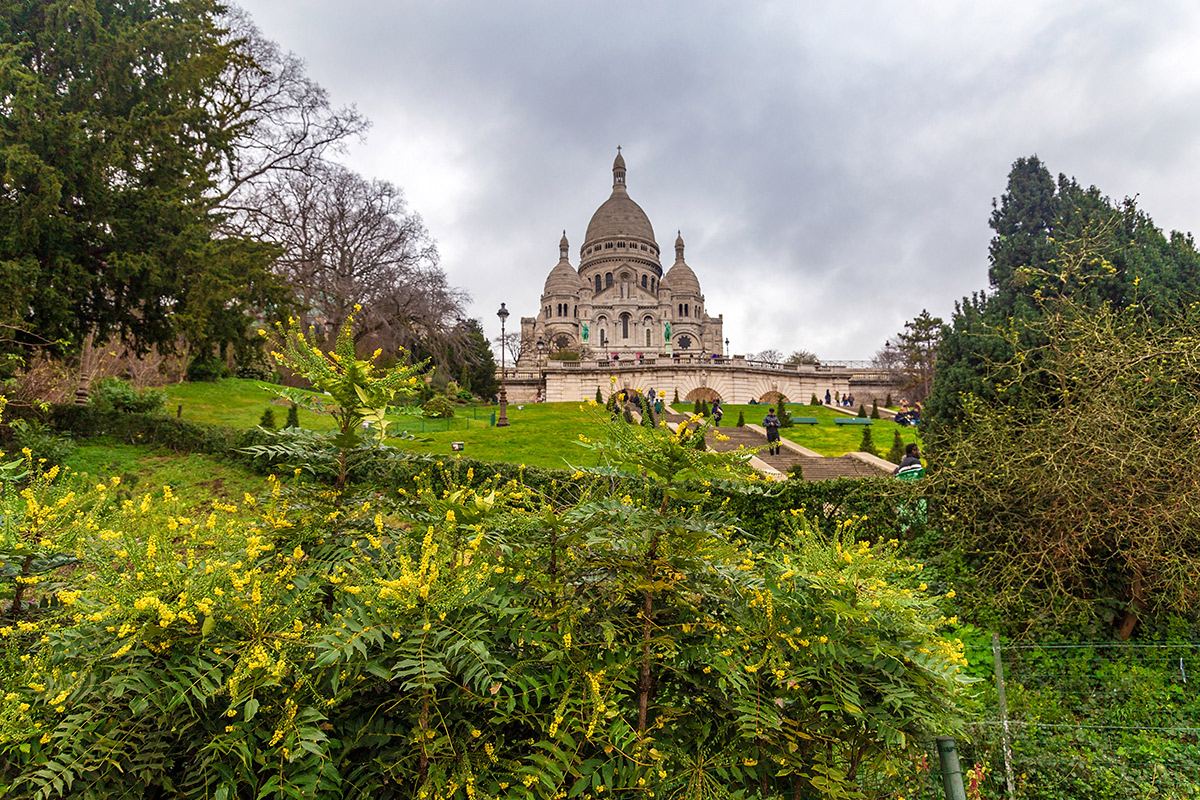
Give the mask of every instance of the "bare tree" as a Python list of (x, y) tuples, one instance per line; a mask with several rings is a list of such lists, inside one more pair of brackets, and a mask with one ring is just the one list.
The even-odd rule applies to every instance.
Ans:
[(259, 211), (254, 197), (264, 181), (280, 173), (309, 173), (349, 138), (363, 134), (371, 123), (352, 106), (333, 109), (326, 90), (307, 76), (303, 61), (293, 53), (284, 53), (275, 42), (265, 38), (245, 11), (235, 6), (227, 6), (223, 21), (232, 55), (209, 109), (228, 136), (207, 146), (221, 149), (222, 172), (218, 177), (218, 195), (214, 199), (217, 208), (228, 215), (234, 227)]
[(820, 362), (814, 352), (804, 350), (794, 350), (787, 358), (785, 363), (797, 365), (802, 364), (815, 364)]
[(508, 354), (511, 360), (511, 364), (515, 365), (519, 360), (530, 344), (527, 340), (523, 339), (519, 331), (506, 332), (503, 337), (497, 336), (493, 341), (500, 347), (504, 348)]
[(247, 222), (256, 234), (279, 245), (282, 252), (276, 262), (277, 273), (292, 286), (298, 302), (310, 312), (310, 319), (330, 334), (340, 329), (355, 310), (355, 338), (365, 346), (426, 350), (431, 340), (451, 333), (467, 298), (463, 291), (450, 286), (438, 263), (437, 249), (418, 215), (409, 210), (400, 190), (386, 181), (368, 180), (339, 164), (312, 162), (304, 172), (284, 172), (271, 177), (252, 197), (258, 212)]
[(768, 348), (755, 354), (752, 359), (772, 363), (779, 363), (783, 361), (784, 357), (781, 351), (772, 348)]
[(898, 387), (910, 393), (911, 400), (924, 401), (930, 390), (937, 353), (944, 325), (940, 318), (930, 316), (927, 310), (923, 310), (920, 315), (905, 324), (905, 329), (886, 342), (873, 358), (873, 364), (876, 368), (889, 373)]

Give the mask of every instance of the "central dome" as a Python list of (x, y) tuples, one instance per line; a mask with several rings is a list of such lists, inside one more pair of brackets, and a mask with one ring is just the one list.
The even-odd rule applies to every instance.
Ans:
[(587, 228), (584, 245), (585, 248), (598, 240), (617, 237), (633, 237), (651, 243), (655, 242), (653, 229), (648, 217), (639, 205), (628, 196), (625, 181), (625, 164), (622, 156), (618, 153), (613, 165), (614, 181), (612, 195), (594, 213)]

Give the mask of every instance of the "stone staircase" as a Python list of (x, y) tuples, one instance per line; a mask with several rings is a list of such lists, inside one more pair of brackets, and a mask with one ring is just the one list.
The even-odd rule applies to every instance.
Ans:
[[(706, 447), (719, 452), (735, 451), (740, 448), (761, 448), (755, 458), (771, 469), (786, 475), (789, 469), (796, 465), (801, 467), (803, 480), (814, 481), (842, 478), (876, 477), (890, 473), (891, 465), (878, 459), (871, 461), (869, 457), (846, 455), (838, 457), (824, 457), (786, 441), (781, 442), (780, 455), (772, 455), (767, 452), (765, 432), (757, 425), (748, 425), (744, 427), (722, 427), (709, 432), (706, 438)], [(680, 424), (687, 420), (689, 416), (676, 413), (667, 408), (664, 412), (665, 422)], [(716, 432), (727, 438), (727, 442), (717, 439)]]

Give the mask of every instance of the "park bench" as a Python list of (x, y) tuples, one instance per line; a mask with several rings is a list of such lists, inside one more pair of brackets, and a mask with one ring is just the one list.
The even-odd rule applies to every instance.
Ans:
[(795, 425), (814, 425), (818, 424), (818, 419), (814, 417), (793, 417), (792, 420)]
[(872, 425), (872, 420), (868, 418), (850, 417), (839, 417), (834, 419), (835, 425)]

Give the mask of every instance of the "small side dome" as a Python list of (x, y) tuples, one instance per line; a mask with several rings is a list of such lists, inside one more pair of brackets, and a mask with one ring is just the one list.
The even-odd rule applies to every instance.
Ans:
[(550, 272), (544, 286), (543, 295), (577, 295), (583, 285), (582, 280), (578, 273), (568, 260), (569, 244), (564, 230), (560, 243), (560, 260)]
[(662, 285), (676, 294), (693, 294), (697, 296), (701, 294), (699, 281), (693, 270), (687, 265), (684, 259), (684, 243), (680, 232), (677, 237), (675, 244), (676, 254), (676, 261), (663, 278)]

